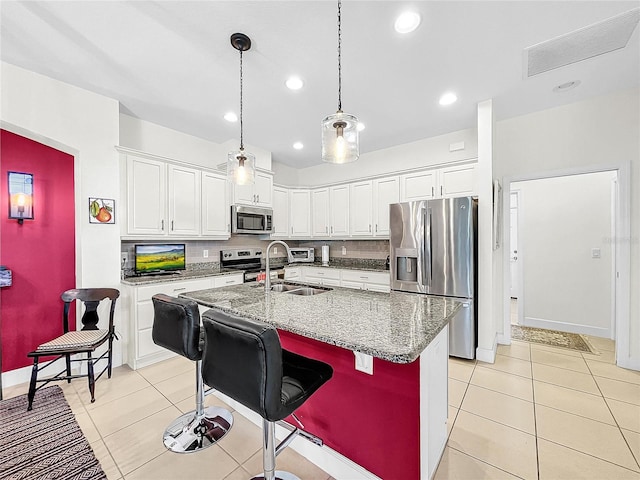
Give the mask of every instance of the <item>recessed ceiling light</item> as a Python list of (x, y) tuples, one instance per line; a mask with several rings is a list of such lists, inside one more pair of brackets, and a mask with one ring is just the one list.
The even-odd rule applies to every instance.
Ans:
[(293, 148), (297, 150), (300, 150), (304, 148), (304, 147), (303, 143), (299, 142), (295, 142), (293, 145)]
[(224, 119), (229, 122), (237, 122), (238, 118), (236, 114), (233, 112), (228, 112), (224, 115)]
[(358, 131), (362, 131), (366, 128), (364, 123), (360, 122), (359, 122), (356, 127)]
[(304, 84), (304, 82), (300, 78), (296, 76), (291, 76), (293, 77), (289, 77), (285, 83), (288, 88), (292, 90), (296, 90), (301, 89)]
[(447, 92), (441, 96), (439, 100), (439, 104), (444, 106), (454, 104), (457, 100), (457, 96), (455, 93), (451, 92)]
[(394, 26), (395, 30), (399, 33), (409, 33), (415, 30), (419, 25), (421, 21), (420, 14), (411, 11), (407, 11), (399, 15), (396, 20)]
[(581, 81), (580, 80), (576, 80), (574, 81), (570, 81), (559, 85), (553, 88), (554, 93), (555, 92), (564, 92), (575, 88), (580, 85)]

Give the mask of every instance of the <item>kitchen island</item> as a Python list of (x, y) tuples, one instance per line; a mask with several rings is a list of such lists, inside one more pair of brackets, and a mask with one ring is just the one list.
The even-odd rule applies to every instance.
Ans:
[[(306, 429), (322, 438), (327, 446), (380, 478), (387, 479), (401, 478), (407, 480), (432, 477), (446, 443), (448, 322), (460, 307), (460, 303), (451, 299), (394, 292), (388, 294), (339, 288), (327, 289), (316, 287), (313, 295), (295, 294), (296, 285), (290, 284), (290, 291), (265, 293), (263, 288), (255, 283), (183, 293), (181, 297), (191, 299), (203, 306), (219, 309), (266, 322), (278, 328), (284, 348), (331, 364), (334, 369), (334, 377), (296, 412)], [(372, 374), (356, 370), (354, 352), (358, 352), (357, 356), (365, 370), (371, 365)], [(320, 466), (339, 479), (337, 472), (321, 462)]]

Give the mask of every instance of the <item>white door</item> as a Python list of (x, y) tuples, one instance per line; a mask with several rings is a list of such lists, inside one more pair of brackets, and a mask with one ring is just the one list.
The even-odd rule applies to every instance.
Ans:
[(349, 185), (340, 185), (342, 186), (330, 187), (330, 236), (340, 236), (344, 237), (349, 235), (349, 223), (350, 201), (350, 192)]
[(329, 189), (326, 188), (313, 190), (311, 194), (312, 198), (312, 233), (314, 237), (329, 237)]
[(520, 266), (518, 248), (518, 204), (519, 196), (518, 192), (512, 192), (510, 195), (510, 275), (511, 282), (510, 287), (510, 294), (512, 298), (518, 298), (519, 294), (519, 284), (520, 274), (519, 270)]
[(357, 182), (350, 185), (350, 230), (352, 236), (373, 236), (372, 225), (372, 181)]
[(307, 237), (311, 236), (311, 228), (310, 221), (311, 213), (310, 190), (290, 190), (290, 237)]
[(168, 173), (169, 209), (169, 220), (170, 218), (169, 231), (169, 235), (199, 235), (201, 216), (200, 212), (201, 202), (201, 171), (177, 165), (169, 165)]
[(273, 222), (274, 232), (271, 237), (278, 237), (276, 238), (288, 237), (289, 233), (289, 190), (284, 188), (274, 187), (273, 192)]
[(389, 206), (390, 204), (399, 202), (399, 180), (397, 176), (395, 177), (387, 178), (376, 180), (374, 184), (374, 205), (375, 209), (374, 216), (374, 235), (379, 236), (388, 237), (389, 233)]
[(230, 227), (229, 223), (230, 211), (228, 202), (226, 177), (208, 172), (202, 172), (202, 235), (223, 236), (229, 237), (230, 233)]

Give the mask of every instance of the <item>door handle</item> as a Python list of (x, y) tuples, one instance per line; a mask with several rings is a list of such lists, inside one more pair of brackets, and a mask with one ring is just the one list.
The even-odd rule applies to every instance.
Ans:
[(164, 220), (161, 220), (161, 231), (164, 231)]
[(171, 230), (174, 231), (174, 222), (172, 219), (171, 224)]
[(435, 188), (436, 187), (432, 186), (432, 195), (430, 196), (434, 197), (435, 195)]

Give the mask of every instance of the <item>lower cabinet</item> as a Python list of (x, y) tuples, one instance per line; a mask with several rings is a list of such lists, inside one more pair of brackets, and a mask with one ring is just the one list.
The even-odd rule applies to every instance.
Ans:
[(326, 286), (335, 286), (386, 293), (390, 292), (390, 277), (388, 272), (376, 272), (361, 270), (330, 268), (305, 266), (303, 267), (285, 267), (285, 280), (300, 281), (311, 284)]
[(129, 315), (130, 322), (128, 340), (128, 364), (134, 370), (174, 356), (175, 354), (166, 349), (155, 344), (152, 337), (152, 332), (154, 313), (152, 298), (154, 294), (164, 294), (176, 297), (184, 292), (204, 289), (215, 288), (243, 283), (243, 273), (231, 275), (224, 275), (199, 279), (168, 282), (137, 286), (127, 286), (130, 291), (128, 296), (131, 300), (129, 306), (130, 310)]

